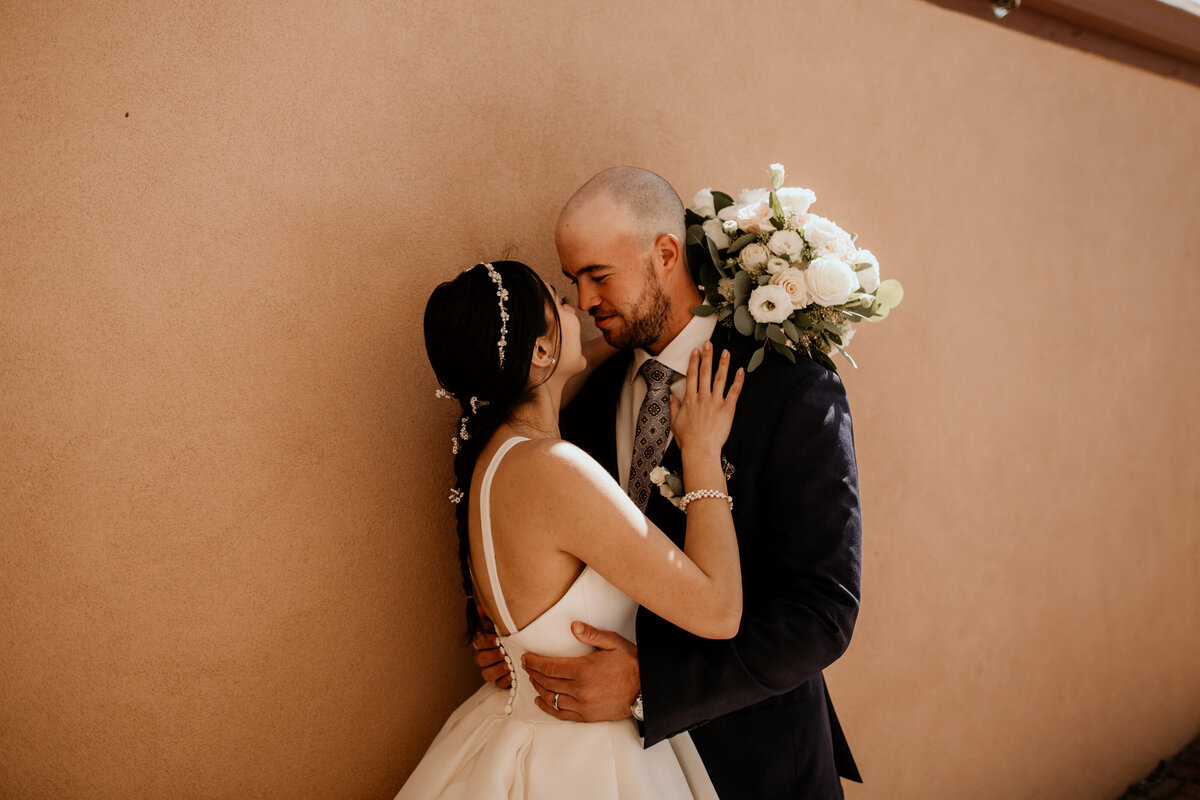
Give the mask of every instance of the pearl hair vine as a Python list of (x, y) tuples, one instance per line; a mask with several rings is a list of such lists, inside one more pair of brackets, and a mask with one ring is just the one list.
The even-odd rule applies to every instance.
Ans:
[(509, 318), (505, 303), (508, 298), (508, 291), (504, 288), (501, 275), (489, 261), (483, 264), (497, 288), (497, 295), (499, 302), (499, 314), (501, 322), (500, 337), (498, 341), (499, 364), (502, 368), (504, 363), (507, 332), (507, 322)]

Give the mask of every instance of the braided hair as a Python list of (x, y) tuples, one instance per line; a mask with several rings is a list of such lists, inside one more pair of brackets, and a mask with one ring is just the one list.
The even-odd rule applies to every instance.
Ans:
[(424, 312), (424, 332), (427, 355), (442, 390), (459, 401), (463, 414), (454, 448), (455, 487), (450, 494), (456, 503), (458, 550), (463, 588), (466, 595), (467, 639), (482, 629), (470, 569), (469, 502), (465, 502), (480, 453), (500, 425), (510, 419), (515, 408), (531, 397), (536, 386), (529, 386), (531, 360), (538, 338), (552, 333), (556, 340), (555, 359), (561, 347), (561, 329), (557, 306), (550, 291), (539, 275), (524, 263), (508, 260), (476, 265), (434, 288)]

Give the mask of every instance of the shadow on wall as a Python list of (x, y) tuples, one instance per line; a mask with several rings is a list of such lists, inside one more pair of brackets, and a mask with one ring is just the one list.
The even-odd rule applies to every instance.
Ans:
[(1025, 34), (1030, 35), (1194, 85), (1200, 86), (1200, 65), (1130, 43), (1080, 25), (1054, 17), (1024, 6), (1010, 13), (1002, 19), (997, 19), (988, 0), (925, 0), (930, 3), (952, 11), (975, 17), (987, 24), (997, 25)]

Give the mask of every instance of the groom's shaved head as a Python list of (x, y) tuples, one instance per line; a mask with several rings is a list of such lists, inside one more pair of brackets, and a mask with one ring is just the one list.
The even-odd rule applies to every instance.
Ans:
[(600, 204), (614, 206), (625, 211), (630, 224), (629, 231), (637, 236), (642, 246), (648, 247), (662, 234), (674, 235), (682, 246), (684, 239), (684, 207), (678, 195), (667, 181), (655, 173), (637, 167), (623, 166), (607, 169), (597, 174), (578, 189), (565, 205), (559, 217), (559, 224)]

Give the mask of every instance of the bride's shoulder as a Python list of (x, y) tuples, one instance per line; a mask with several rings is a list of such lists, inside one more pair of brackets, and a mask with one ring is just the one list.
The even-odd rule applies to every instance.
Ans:
[(569, 491), (583, 484), (593, 485), (613, 480), (599, 463), (579, 447), (562, 439), (540, 438), (523, 442), (513, 448), (506, 459), (510, 480), (528, 485), (537, 485), (553, 489)]

